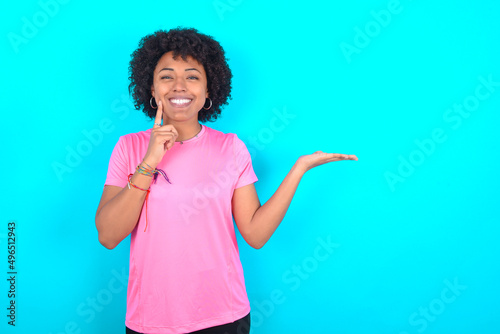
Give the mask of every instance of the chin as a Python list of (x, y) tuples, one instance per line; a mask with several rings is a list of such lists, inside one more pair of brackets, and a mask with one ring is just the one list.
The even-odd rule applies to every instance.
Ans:
[(194, 119), (198, 120), (198, 116), (197, 112), (196, 114), (187, 115), (182, 113), (175, 113), (171, 119), (178, 122), (187, 121)]

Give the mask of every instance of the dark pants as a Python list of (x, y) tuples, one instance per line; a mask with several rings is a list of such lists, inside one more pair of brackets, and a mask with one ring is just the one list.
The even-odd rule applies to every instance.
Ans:
[[(187, 334), (249, 334), (250, 330), (250, 313), (248, 315), (234, 322), (227, 324), (212, 327), (189, 333)], [(132, 330), (126, 327), (126, 334), (142, 334)]]

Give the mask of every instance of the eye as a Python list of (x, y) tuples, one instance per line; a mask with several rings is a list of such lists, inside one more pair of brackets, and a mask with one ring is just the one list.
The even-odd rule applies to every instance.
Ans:
[(166, 76), (162, 76), (161, 79), (171, 79), (173, 78), (167, 75)]
[(189, 76), (188, 79), (194, 80), (198, 80), (199, 78), (197, 76), (191, 75), (193, 76)]

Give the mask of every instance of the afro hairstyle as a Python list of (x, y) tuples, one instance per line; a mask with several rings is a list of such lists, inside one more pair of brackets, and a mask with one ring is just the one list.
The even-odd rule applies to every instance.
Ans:
[(200, 33), (195, 28), (183, 28), (179, 27), (168, 31), (160, 30), (144, 37), (140, 40), (138, 48), (131, 55), (131, 60), (129, 66), (129, 92), (133, 98), (135, 108), (144, 112), (150, 119), (154, 119), (157, 111), (150, 106), (151, 91), (154, 75), (154, 71), (159, 60), (165, 53), (172, 51), (175, 60), (179, 55), (184, 61), (190, 56), (204, 66), (207, 78), (207, 88), (213, 105), (207, 110), (203, 108), (198, 113), (199, 122), (215, 121), (220, 114), (222, 106), (228, 104), (228, 100), (231, 99), (231, 82), (232, 74), (227, 62), (224, 51), (220, 44), (210, 36)]

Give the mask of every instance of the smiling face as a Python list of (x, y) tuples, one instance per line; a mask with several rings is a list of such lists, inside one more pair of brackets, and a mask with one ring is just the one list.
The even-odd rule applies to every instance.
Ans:
[(198, 113), (203, 106), (208, 95), (206, 74), (203, 66), (189, 55), (185, 61), (179, 56), (174, 60), (172, 51), (163, 55), (158, 62), (154, 72), (153, 84), (151, 87), (152, 95), (155, 99), (157, 103), (161, 100), (163, 105), (163, 124), (171, 124), (181, 122), (194, 122), (198, 123)]

